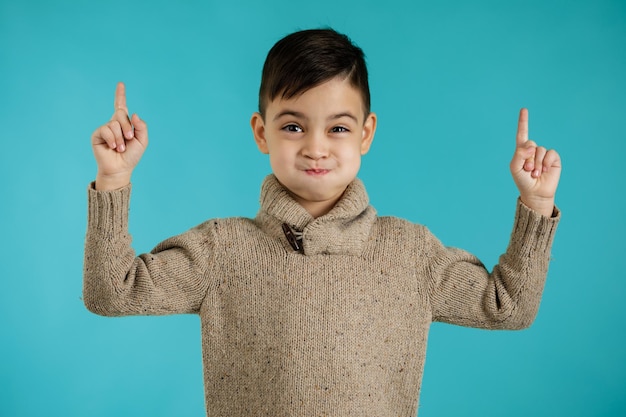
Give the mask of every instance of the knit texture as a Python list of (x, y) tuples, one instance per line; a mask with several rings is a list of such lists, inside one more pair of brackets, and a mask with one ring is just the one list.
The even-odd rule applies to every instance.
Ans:
[[(560, 214), (548, 219), (518, 203), (510, 244), (490, 274), (475, 256), (461, 250), (444, 247), (425, 227), (392, 217), (378, 217), (370, 204), (363, 184), (355, 179), (331, 212), (314, 220), (270, 174), (262, 185), (260, 211), (255, 219), (239, 218), (213, 219), (159, 244), (152, 252), (135, 257), (127, 228), (130, 188), (105, 192), (88, 189), (89, 211), (84, 270), (84, 302), (90, 311), (107, 316), (194, 313), (201, 317), (206, 408), (208, 416), (416, 416), (429, 327), (432, 320), (489, 329), (519, 329), (529, 326), (536, 316), (548, 268), (551, 245)], [(282, 224), (301, 234), (302, 249), (297, 251), (288, 243)]]

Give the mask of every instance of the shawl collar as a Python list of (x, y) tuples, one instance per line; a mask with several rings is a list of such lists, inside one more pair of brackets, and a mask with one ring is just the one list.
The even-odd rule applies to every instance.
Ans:
[(294, 230), (302, 233), (303, 255), (335, 255), (339, 254), (350, 255), (360, 255), (369, 237), (371, 228), (376, 218), (376, 212), (373, 207), (369, 206), (369, 201), (364, 185), (359, 179), (355, 179), (348, 187), (341, 198), (329, 213), (315, 219), (297, 202), (293, 199), (287, 190), (279, 182), (273, 174), (265, 178), (261, 188), (260, 209), (255, 220), (264, 231), (280, 240), (288, 251), (293, 251), (284, 234), (281, 226), (285, 223)]

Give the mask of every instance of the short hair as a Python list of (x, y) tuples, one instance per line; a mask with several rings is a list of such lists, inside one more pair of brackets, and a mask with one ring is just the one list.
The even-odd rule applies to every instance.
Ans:
[(269, 51), (263, 67), (261, 83), (259, 94), (259, 113), (264, 117), (268, 103), (278, 97), (289, 99), (301, 94), (308, 90), (336, 77), (346, 77), (362, 96), (365, 115), (370, 114), (370, 94), (368, 80), (368, 74), (363, 51), (346, 36), (329, 28), (327, 29), (312, 29), (295, 32), (286, 36), (277, 42)]

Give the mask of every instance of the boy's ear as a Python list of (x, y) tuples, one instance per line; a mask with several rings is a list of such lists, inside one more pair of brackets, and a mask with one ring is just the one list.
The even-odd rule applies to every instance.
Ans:
[(366, 118), (364, 123), (363, 130), (363, 136), (361, 144), (361, 155), (367, 154), (371, 146), (375, 134), (377, 121), (377, 117), (375, 113), (370, 113)]
[(263, 118), (260, 113), (256, 112), (252, 115), (250, 123), (253, 133), (254, 139), (260, 152), (266, 154), (270, 153), (269, 152), (265, 135), (265, 131), (264, 122)]

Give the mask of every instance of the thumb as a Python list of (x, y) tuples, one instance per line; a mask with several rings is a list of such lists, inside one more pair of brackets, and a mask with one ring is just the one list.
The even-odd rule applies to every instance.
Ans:
[[(527, 142), (517, 147), (514, 154), (510, 164), (510, 168), (512, 173), (519, 172), (523, 170), (527, 171), (531, 171), (534, 169), (534, 160), (536, 149), (536, 144), (532, 141), (527, 141)], [(531, 163), (532, 166), (527, 166), (527, 163)]]
[(146, 148), (148, 144), (148, 130), (147, 123), (141, 119), (139, 117), (137, 114), (133, 114), (131, 120), (132, 124), (134, 128), (134, 135), (137, 140)]

